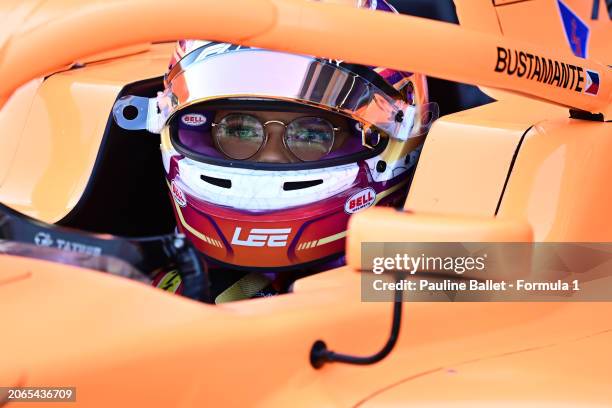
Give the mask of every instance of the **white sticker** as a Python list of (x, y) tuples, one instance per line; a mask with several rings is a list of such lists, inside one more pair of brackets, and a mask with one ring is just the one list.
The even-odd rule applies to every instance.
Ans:
[(354, 194), (350, 197), (347, 200), (344, 207), (345, 213), (352, 214), (367, 208), (371, 207), (375, 202), (376, 196), (376, 191), (372, 188), (366, 188)]
[(191, 126), (200, 126), (206, 123), (206, 118), (204, 115), (195, 113), (188, 113), (190, 114), (185, 114), (181, 117), (181, 121), (186, 125)]
[(184, 207), (185, 207), (187, 203), (186, 198), (184, 193), (173, 180), (171, 183), (171, 192), (174, 199), (179, 206)]
[(50, 247), (54, 245), (54, 241), (49, 233), (43, 232), (39, 232), (35, 235), (34, 240), (35, 244), (38, 246)]

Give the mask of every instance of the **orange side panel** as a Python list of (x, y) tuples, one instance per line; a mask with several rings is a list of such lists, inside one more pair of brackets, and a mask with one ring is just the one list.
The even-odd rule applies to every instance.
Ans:
[(578, 120), (566, 118), (559, 118), (541, 122), (529, 132), (520, 150), (499, 211), (499, 216), (527, 219), (533, 227), (536, 241), (568, 241), (607, 242), (612, 241), (612, 220), (610, 206), (612, 195), (609, 180), (612, 173), (612, 163), (610, 159), (612, 152), (612, 123)]
[(439, 406), (450, 406), (454, 408), (491, 407), (506, 407), (515, 406), (536, 408), (543, 407), (583, 407), (608, 406), (612, 400), (608, 359), (594, 357), (594, 350), (607, 350), (612, 342), (612, 331), (606, 330), (587, 336), (578, 336), (572, 341), (566, 342), (553, 340), (548, 344), (501, 355), (493, 355), (478, 359), (445, 366), (411, 377), (374, 396), (361, 406), (366, 408), (395, 406), (398, 401), (407, 401), (416, 406), (429, 406), (432, 400), (432, 392), (436, 389), (443, 390), (434, 397)]
[[(556, 0), (532, 0), (528, 1), (509, 1), (505, 3), (495, 2), (499, 5), (495, 9), (503, 35), (533, 43), (546, 44), (560, 52), (572, 53), (563, 25), (561, 15)], [(582, 20), (589, 28), (589, 34), (586, 51), (586, 56), (607, 64), (612, 63), (612, 47), (610, 47), (610, 39), (612, 35), (612, 25), (604, 0), (596, 0), (598, 9), (598, 19), (592, 19), (594, 0), (561, 0), (564, 4)]]
[(11, 97), (0, 111), (0, 143), (0, 189), (4, 182), (11, 165), (23, 134), (23, 128), (31, 111), (33, 102), (39, 89), (43, 81), (41, 78), (32, 80), (17, 90)]
[[(546, 44), (559, 52), (572, 53), (571, 48), (566, 37), (559, 8), (556, 0), (496, 0), (492, 1), (454, 0), (460, 24), (464, 27), (497, 34), (526, 41), (535, 44)], [(587, 57), (608, 64), (612, 61), (612, 47), (610, 47), (610, 39), (612, 35), (612, 25), (605, 0), (561, 0), (564, 4), (582, 20), (589, 28), (589, 34), (586, 52)], [(592, 19), (594, 6), (598, 9), (596, 19)]]
[(532, 242), (533, 236), (530, 225), (525, 220), (494, 217), (462, 216), (452, 216), (429, 213), (423, 213), (399, 212), (394, 209), (377, 207), (354, 215), (350, 219), (347, 237), (347, 250), (346, 255), (347, 265), (356, 270), (362, 270), (361, 244), (365, 242), (504, 242)]
[[(598, 20), (591, 20), (588, 11), (580, 14), (583, 20), (587, 21), (591, 30), (588, 49), (587, 47), (587, 57), (597, 60), (609, 65), (612, 65), (612, 46), (610, 46), (610, 39), (612, 36), (612, 18), (609, 13), (605, 0), (599, 0)], [(568, 0), (568, 3), (572, 9), (581, 10), (577, 7), (585, 7), (581, 0)]]
[[(583, 348), (589, 344), (575, 340), (611, 330), (609, 318), (612, 304), (562, 303), (407, 303), (398, 345), (387, 359), (368, 367), (330, 364), (317, 371), (309, 365), (308, 354), (313, 341), (323, 339), (336, 351), (366, 355), (378, 350), (388, 337), (391, 311), (390, 304), (360, 302), (359, 275), (345, 268), (318, 277), (329, 282), (284, 296), (232, 303), (224, 307), (203, 305), (133, 282), (77, 268), (2, 255), (0, 259), (0, 270), (29, 271), (31, 277), (0, 286), (0, 318), (7, 329), (0, 336), (0, 346), (5, 351), (0, 368), (0, 383), (9, 384), (20, 375), (29, 386), (77, 386), (77, 406), (98, 407), (119, 406), (279, 406), (352, 406), (398, 383), (439, 370), (460, 369), (456, 380), (469, 382), (474, 377), (488, 377), (490, 382), (513, 371), (516, 375), (503, 378), (517, 389), (529, 388), (531, 379), (518, 359), (521, 355), (531, 358), (543, 377), (558, 379), (559, 365), (549, 365), (551, 344), (567, 353), (565, 368), (572, 368), (576, 357), (588, 361), (576, 375), (592, 378), (609, 364), (597, 348)], [(608, 401), (609, 389), (592, 390), (581, 387), (588, 380), (576, 379), (577, 389), (565, 391), (566, 382), (550, 380), (541, 392), (547, 395), (570, 393), (581, 401)], [(422, 392), (432, 404), (447, 400), (436, 381), (424, 382)], [(515, 354), (518, 358), (509, 367), (494, 363), (496, 359)], [(411, 395), (403, 395), (401, 401), (410, 401)], [(573, 378), (573, 371), (563, 372)]]
[[(572, 51), (567, 41), (563, 27), (562, 20), (556, 4), (556, 0), (548, 0), (544, 1), (539, 0), (535, 1), (525, 1), (512, 3), (495, 7), (495, 10), (498, 15), (502, 32), (504, 36), (518, 39), (537, 44), (546, 44), (560, 53), (564, 53), (571, 55)], [(593, 1), (582, 1), (586, 4), (591, 5)], [(533, 17), (537, 15), (537, 20)]]
[(499, 20), (492, 2), (488, 1), (460, 0), (454, 0), (457, 15), (460, 25), (463, 27), (471, 29), (500, 35), (502, 34)]
[(512, 100), (494, 103), (446, 116), (435, 122), (427, 138), (404, 209), (420, 212), (434, 212), (442, 214), (456, 214), (490, 216), (494, 215), (513, 158), (522, 135), (532, 125), (550, 115), (567, 116), (567, 110), (554, 106), (516, 97)]
[[(35, 82), (19, 93), (23, 95), (13, 100), (0, 113), (0, 143), (8, 148), (0, 152), (0, 156), (6, 155), (8, 160), (0, 161), (0, 175), (5, 174), (0, 182), (0, 202), (33, 217), (48, 222), (55, 222), (61, 219), (78, 203), (89, 180), (97, 157), (113, 104), (124, 85), (131, 82), (163, 75), (173, 48), (173, 44), (154, 45), (149, 52), (90, 64), (84, 67), (54, 74), (48, 78), (39, 86)], [(37, 90), (35, 97), (30, 94)]]

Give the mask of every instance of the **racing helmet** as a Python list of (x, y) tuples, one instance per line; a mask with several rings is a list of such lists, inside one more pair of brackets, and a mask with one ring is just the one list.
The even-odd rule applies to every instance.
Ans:
[[(164, 81), (164, 91), (157, 96), (158, 121), (147, 128), (158, 126), (161, 137), (161, 150), (164, 169), (178, 228), (209, 261), (236, 269), (246, 268), (270, 272), (312, 267), (336, 259), (343, 254), (348, 220), (350, 215), (374, 205), (401, 205), (405, 198), (411, 175), (432, 116), (424, 76), (380, 67), (370, 67), (305, 55), (298, 55), (238, 45), (199, 40), (180, 40), (177, 45)], [(271, 138), (272, 128), (277, 133), (288, 160), (270, 162), (261, 158), (261, 152)], [(361, 1), (360, 7), (396, 12), (384, 1)], [(279, 121), (275, 114), (289, 119)]]

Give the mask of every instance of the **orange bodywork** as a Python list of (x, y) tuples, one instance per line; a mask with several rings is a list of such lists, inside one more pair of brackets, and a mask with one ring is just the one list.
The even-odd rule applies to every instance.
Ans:
[[(589, 60), (575, 58), (559, 33), (559, 19), (546, 17), (536, 23), (532, 15), (555, 11), (555, 1), (455, 1), (462, 26), (297, 0), (185, 1), (182, 7), (156, 0), (106, 2), (60, 0), (48, 3), (33, 1), (7, 1), (0, 5), (1, 20), (10, 22), (0, 30), (0, 155), (0, 202), (41, 220), (56, 223), (77, 204), (89, 180), (112, 105), (124, 84), (163, 75), (173, 45), (148, 43), (179, 38), (208, 38), (403, 69), (483, 86), (499, 101), (438, 119), (428, 135), (403, 212), (374, 208), (353, 217), (347, 235), (348, 266), (298, 280), (291, 294), (213, 306), (191, 301), (126, 279), (74, 267), (0, 254), (0, 386), (76, 386), (78, 406), (258, 406), (377, 407), (400, 406), (610, 406), (612, 399), (611, 355), (612, 303), (406, 303), (398, 344), (387, 358), (371, 366), (329, 364), (317, 371), (308, 363), (312, 342), (323, 338), (334, 350), (363, 356), (377, 351), (386, 341), (391, 320), (391, 303), (360, 302), (360, 243), (367, 241), (612, 241), (610, 203), (612, 87), (610, 29), (604, 2), (600, 1), (600, 21), (594, 22)], [(598, 96), (579, 94), (524, 79), (495, 74), (496, 46), (525, 49), (600, 72)], [(608, 122), (569, 119), (567, 106), (602, 114)], [(592, 2), (565, 1), (587, 22)], [(405, 42), (406, 49), (381, 47), (383, 37), (419, 39)], [(527, 19), (534, 26), (522, 31), (519, 24)], [(85, 62), (84, 68), (67, 70), (76, 61)]]
[(82, 196), (91, 175), (113, 104), (124, 85), (138, 80), (162, 76), (167, 67), (168, 57), (173, 48), (171, 44), (148, 45), (126, 50), (113, 54), (82, 59), (86, 66), (75, 70), (67, 70), (55, 73), (44, 81), (34, 80), (15, 93), (0, 112), (0, 128), (4, 130), (0, 140), (0, 200), (19, 211), (46, 222), (56, 222), (68, 214)]

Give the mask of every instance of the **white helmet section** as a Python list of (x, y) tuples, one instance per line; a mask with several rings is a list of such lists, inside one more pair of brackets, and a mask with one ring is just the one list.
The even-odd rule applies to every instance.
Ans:
[(372, 177), (372, 181), (377, 182), (384, 182), (393, 179), (406, 172), (416, 165), (420, 153), (421, 147), (419, 147), (409, 153), (408, 157), (403, 157), (393, 162), (387, 163), (384, 171), (380, 172), (377, 168), (377, 164), (382, 160), (381, 155), (376, 156), (366, 160), (365, 161), (370, 171)]
[[(221, 167), (195, 161), (185, 158), (178, 162), (180, 181), (186, 185), (180, 186), (199, 199), (216, 204), (251, 211), (284, 209), (313, 203), (333, 196), (350, 188), (355, 181), (359, 169), (357, 164), (352, 164), (320, 169), (289, 171), (276, 171), (236, 168)], [(284, 184), (288, 182), (299, 182), (312, 180), (322, 180), (321, 184), (309, 187), (306, 195), (303, 190), (284, 190)], [(201, 180), (200, 175), (223, 179), (231, 180), (231, 188), (220, 187)]]
[[(215, 204), (250, 211), (262, 211), (275, 210), (310, 204), (333, 196), (347, 190), (355, 183), (359, 170), (359, 165), (355, 163), (317, 169), (299, 170), (264, 170), (237, 168), (213, 165), (192, 160), (188, 158), (183, 158), (178, 161), (179, 187), (196, 198)], [(393, 163), (382, 173), (377, 173), (375, 168), (378, 158), (373, 158), (366, 161), (375, 182), (383, 182), (396, 177), (409, 169), (412, 164), (404, 164), (404, 159)], [(305, 194), (303, 189), (285, 190), (285, 182), (300, 182), (322, 180), (320, 184), (308, 187), (308, 194)], [(168, 174), (171, 156), (181, 156), (173, 149), (162, 149), (164, 168)], [(206, 182), (201, 176), (230, 180), (231, 188), (222, 187)]]

